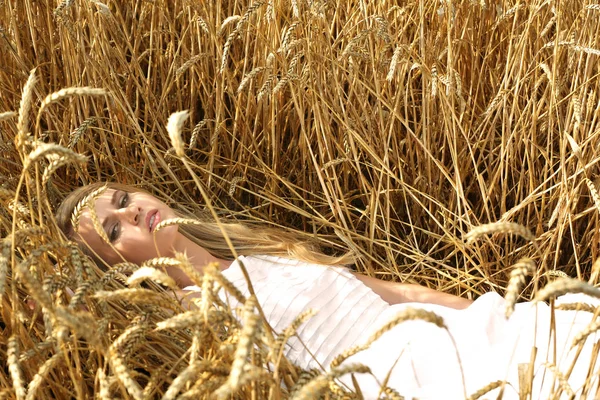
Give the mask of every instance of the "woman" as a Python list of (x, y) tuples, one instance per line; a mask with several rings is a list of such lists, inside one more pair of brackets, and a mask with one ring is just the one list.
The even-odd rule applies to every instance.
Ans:
[[(552, 384), (555, 380), (546, 363), (550, 362), (560, 370), (566, 370), (576, 361), (567, 382), (575, 393), (593, 392), (598, 385), (598, 369), (587, 372), (594, 339), (592, 334), (581, 352), (570, 351), (570, 345), (575, 335), (590, 324), (590, 314), (568, 311), (554, 311), (555, 334), (550, 335), (551, 312), (545, 304), (519, 304), (508, 321), (504, 316), (504, 300), (495, 293), (485, 294), (475, 302), (415, 285), (388, 282), (354, 273), (340, 266), (351, 262), (351, 256), (329, 257), (315, 250), (292, 235), (279, 230), (224, 223), (223, 227), (240, 256), (236, 261), (225, 243), (221, 229), (213, 222), (189, 226), (171, 225), (155, 233), (158, 223), (181, 215), (150, 194), (128, 186), (108, 183), (99, 196), (94, 195), (104, 184), (100, 183), (77, 189), (65, 200), (57, 212), (57, 222), (67, 237), (78, 242), (98, 263), (111, 265), (123, 261), (141, 263), (151, 258), (185, 252), (198, 272), (210, 262), (216, 262), (229, 280), (247, 295), (248, 289), (239, 264), (244, 264), (269, 324), (279, 333), (299, 314), (311, 307), (319, 312), (298, 330), (298, 337), (291, 339), (285, 355), (302, 368), (328, 367), (336, 355), (353, 346), (362, 344), (382, 326), (410, 307), (433, 312), (432, 321), (412, 320), (396, 326), (377, 340), (367, 349), (348, 358), (344, 363), (362, 363), (371, 367), (373, 375), (360, 374), (356, 376), (365, 398), (376, 398), (383, 381), (404, 395), (422, 398), (464, 398), (492, 382), (500, 380), (508, 383), (495, 391), (503, 390), (504, 398), (517, 398), (529, 376), (534, 377), (531, 385), (533, 398), (545, 398), (556, 389)], [(198, 290), (190, 279), (177, 268), (167, 269), (167, 273), (185, 290)], [(538, 348), (532, 370), (528, 369), (534, 344)], [(350, 377), (341, 379), (352, 388)]]

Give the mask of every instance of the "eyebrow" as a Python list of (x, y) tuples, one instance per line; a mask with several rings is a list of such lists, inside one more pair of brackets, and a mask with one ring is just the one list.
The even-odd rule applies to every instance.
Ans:
[[(115, 190), (111, 198), (111, 204), (116, 207), (116, 204), (118, 196), (119, 190)], [(107, 229), (107, 225), (110, 221), (111, 218), (108, 217), (103, 220), (102, 225), (105, 232), (106, 233), (108, 234)]]

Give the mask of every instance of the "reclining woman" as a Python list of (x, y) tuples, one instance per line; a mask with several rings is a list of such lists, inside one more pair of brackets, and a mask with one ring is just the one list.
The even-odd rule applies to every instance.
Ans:
[[(178, 217), (193, 217), (172, 209), (159, 199), (137, 188), (113, 183), (96, 183), (75, 190), (64, 200), (57, 213), (57, 223), (67, 237), (78, 242), (83, 250), (99, 263), (112, 264), (127, 261), (140, 264), (154, 257), (172, 257), (176, 252), (185, 253), (199, 273), (209, 262), (216, 262), (225, 276), (247, 296), (248, 290), (240, 265), (240, 260), (247, 270), (259, 302), (270, 324), (277, 333), (287, 327), (297, 315), (310, 308), (319, 311), (298, 330), (298, 337), (290, 340), (285, 356), (301, 368), (327, 368), (336, 355), (351, 347), (365, 343), (372, 333), (408, 308), (418, 308), (434, 312), (439, 318), (437, 325), (419, 320), (408, 321), (392, 328), (365, 350), (348, 358), (344, 363), (363, 363), (371, 368), (373, 375), (359, 374), (355, 376), (365, 398), (377, 398), (382, 381), (403, 395), (421, 398), (465, 398), (493, 381), (507, 381), (503, 389), (504, 398), (519, 398), (519, 384), (523, 378), (523, 366), (530, 364), (533, 345), (538, 349), (533, 368), (532, 398), (545, 398), (556, 388), (554, 373), (545, 370), (547, 361), (563, 372), (574, 365), (567, 381), (576, 394), (587, 392), (591, 398), (598, 387), (599, 372), (592, 362), (592, 345), (600, 336), (591, 335), (580, 350), (570, 348), (574, 336), (594, 322), (592, 313), (572, 311), (554, 311), (554, 330), (551, 329), (551, 311), (545, 303), (519, 303), (509, 320), (504, 317), (505, 301), (495, 292), (486, 293), (474, 302), (417, 285), (384, 281), (352, 272), (345, 266), (352, 263), (352, 256), (330, 257), (316, 250), (295, 235), (277, 229), (233, 223), (221, 223), (240, 257), (235, 260), (217, 223), (209, 221), (201, 225), (169, 226), (154, 232), (159, 222)], [(183, 290), (199, 290), (181, 270), (174, 267), (165, 270)], [(95, 214), (86, 206), (88, 197), (106, 185), (106, 189), (94, 201)], [(74, 227), (71, 222), (74, 211), (79, 213), (78, 225)], [(104, 233), (97, 231), (93, 223), (96, 217)], [(341, 379), (352, 387), (349, 377)], [(586, 303), (598, 300), (586, 297)]]

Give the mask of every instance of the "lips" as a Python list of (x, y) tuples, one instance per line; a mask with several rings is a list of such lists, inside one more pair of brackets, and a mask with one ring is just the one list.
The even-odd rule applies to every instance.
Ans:
[(146, 216), (146, 224), (150, 232), (152, 232), (156, 226), (160, 221), (160, 214), (158, 210), (153, 210), (149, 212), (148, 212)]

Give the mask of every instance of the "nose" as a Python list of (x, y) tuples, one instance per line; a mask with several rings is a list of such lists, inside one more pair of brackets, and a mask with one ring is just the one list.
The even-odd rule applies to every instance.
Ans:
[(122, 219), (123, 218), (131, 224), (133, 225), (137, 225), (138, 224), (140, 219), (141, 209), (135, 205), (131, 205), (127, 207), (119, 210), (117, 210), (119, 214), (121, 214)]

